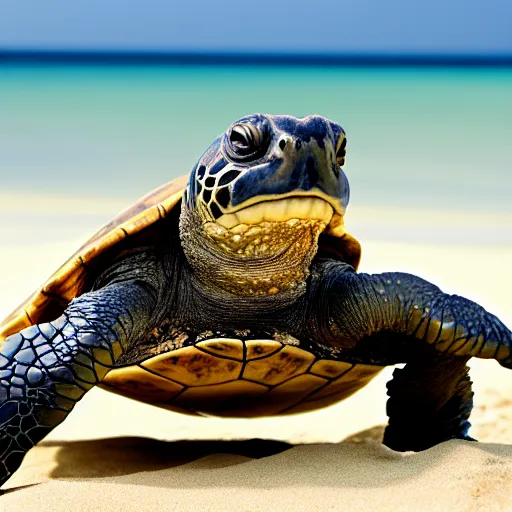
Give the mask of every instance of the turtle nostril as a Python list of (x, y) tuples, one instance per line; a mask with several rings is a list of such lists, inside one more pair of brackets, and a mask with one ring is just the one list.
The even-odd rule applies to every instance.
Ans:
[(279, 141), (279, 146), (281, 150), (285, 150), (284, 149), (286, 146), (286, 140), (284, 138)]

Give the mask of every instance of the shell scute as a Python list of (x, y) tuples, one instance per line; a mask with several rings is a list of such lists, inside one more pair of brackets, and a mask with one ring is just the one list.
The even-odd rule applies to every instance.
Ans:
[(272, 354), (282, 349), (283, 345), (277, 341), (265, 340), (248, 340), (245, 342), (247, 353), (247, 359), (250, 360), (258, 358), (262, 358)]
[(310, 370), (310, 373), (323, 377), (330, 378), (328, 379), (336, 378), (350, 369), (354, 365), (341, 361), (323, 360), (316, 361)]
[(118, 393), (127, 396), (137, 396), (138, 399), (147, 402), (156, 404), (168, 401), (183, 390), (184, 386), (149, 372), (137, 366), (127, 367), (128, 368), (117, 369), (109, 373), (108, 385), (105, 381), (104, 384)]
[(240, 374), (242, 367), (242, 363), (230, 359), (220, 358), (202, 351), (194, 347), (185, 347), (172, 352), (162, 354), (154, 357), (141, 363), (142, 368), (146, 368), (152, 372), (188, 386), (201, 386), (222, 383), (237, 379)]
[(325, 379), (309, 374), (303, 374), (288, 380), (272, 389), (267, 396), (264, 404), (261, 404), (260, 408), (254, 410), (252, 414), (257, 413), (261, 415), (271, 415), (283, 413), (323, 386), (329, 382)]
[(248, 380), (259, 382), (269, 385), (276, 385), (294, 376), (304, 373), (311, 365), (315, 359), (315, 355), (293, 346), (285, 346), (283, 349), (276, 353), (262, 359), (256, 359), (248, 362), (245, 367), (242, 377)]
[(207, 386), (191, 387), (187, 389), (174, 400), (170, 403), (185, 408), (189, 408), (199, 411), (213, 412), (217, 416), (253, 416), (252, 408), (247, 405), (255, 401), (265, 403), (269, 391), (267, 387), (253, 382), (249, 382), (242, 380), (236, 380), (228, 383)]
[(382, 366), (377, 366), (358, 364), (350, 365), (350, 369), (340, 375), (341, 376), (333, 380), (326, 386), (310, 397), (307, 401), (316, 401), (322, 398), (336, 396), (336, 400), (342, 400), (348, 397), (364, 386), (382, 370)]
[(196, 344), (196, 346), (215, 356), (216, 355), (237, 360), (242, 361), (244, 356), (244, 343), (239, 339), (222, 338), (216, 341), (205, 340)]

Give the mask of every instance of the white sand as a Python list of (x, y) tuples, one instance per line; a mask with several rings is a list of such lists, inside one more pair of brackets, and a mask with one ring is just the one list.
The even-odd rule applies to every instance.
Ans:
[[(113, 395), (98, 389), (90, 392), (61, 426), (27, 456), (21, 468), (4, 487), (9, 490), (0, 499), (0, 511), (65, 511), (116, 510), (143, 512), (152, 510), (201, 511), (345, 510), (444, 511), (512, 510), (512, 374), (492, 362), (476, 361), (471, 365), (476, 395), (472, 434), (485, 442), (477, 444), (452, 441), (418, 454), (396, 454), (377, 444), (385, 421), (385, 383), (393, 371), (388, 369), (364, 389), (345, 402), (320, 411), (296, 416), (250, 420), (206, 419), (174, 414)], [(410, 245), (398, 242), (374, 242), (364, 239), (363, 271), (403, 270), (419, 274), (445, 289), (474, 299), (512, 326), (512, 272), (512, 246), (498, 243), (510, 236), (510, 224), (469, 216), (475, 235), (475, 245), (442, 246), (434, 233), (429, 241), (438, 243)], [(77, 238), (49, 244), (16, 238), (16, 246), (1, 240), (0, 271), (0, 317), (9, 312), (49, 274), (84, 240)], [(359, 210), (359, 220), (351, 222), (354, 234), (387, 231), (394, 222), (397, 229), (386, 238), (399, 240), (416, 227), (426, 233), (441, 219), (428, 219), (414, 212), (376, 212)], [(240, 443), (168, 442), (178, 440), (221, 440), (254, 438), (288, 441), (292, 443), (335, 443), (291, 447), (273, 442)], [(464, 217), (444, 218), (444, 234), (449, 233), (450, 225), (464, 225)], [(497, 230), (494, 240), (477, 235), (491, 223)], [(16, 231), (16, 226), (3, 224), (0, 229)], [(81, 237), (93, 227), (85, 225)]]

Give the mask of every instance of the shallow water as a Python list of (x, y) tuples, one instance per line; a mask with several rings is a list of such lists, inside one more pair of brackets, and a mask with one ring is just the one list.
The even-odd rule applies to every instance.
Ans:
[[(347, 172), (352, 186), (352, 205), (418, 209), (425, 212), (452, 211), (488, 212), (507, 216), (512, 214), (512, 151), (512, 70), (383, 69), (240, 67), (142, 67), (14, 66), (0, 66), (0, 194), (27, 193), (48, 198), (48, 210), (59, 210), (50, 197), (87, 197), (124, 199), (126, 204), (167, 180), (188, 172), (207, 145), (237, 117), (256, 111), (302, 116), (317, 113), (342, 123), (348, 134)], [(31, 220), (22, 219), (24, 204), (0, 207), (2, 229), (18, 230), (15, 224), (36, 226), (44, 221), (27, 212)], [(103, 221), (91, 203), (90, 214)], [(60, 215), (70, 216), (69, 208)]]

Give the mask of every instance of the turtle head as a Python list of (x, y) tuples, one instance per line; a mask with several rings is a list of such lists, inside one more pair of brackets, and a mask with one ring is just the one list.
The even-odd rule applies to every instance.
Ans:
[[(297, 287), (306, 280), (309, 266), (318, 249), (318, 239), (322, 233), (341, 238), (345, 236), (343, 218), (349, 198), (348, 180), (341, 168), (345, 160), (346, 136), (340, 125), (320, 116), (310, 116), (303, 118), (254, 114), (235, 121), (204, 153), (191, 173), (182, 204), (181, 225), (181, 237), (186, 256), (194, 269), (212, 275), (212, 269), (217, 269), (221, 287), (231, 292), (244, 295), (266, 295)], [(275, 280), (268, 273), (282, 275)]]
[[(257, 114), (241, 118), (233, 123), (224, 134), (217, 138), (203, 155), (192, 172), (185, 198), (186, 209), (196, 209), (206, 222), (215, 222), (229, 229), (240, 223), (254, 224), (263, 221), (286, 221), (295, 218), (318, 218), (329, 225), (333, 214), (343, 216), (349, 197), (349, 184), (341, 168), (345, 159), (346, 137), (341, 126), (320, 116), (311, 116), (301, 119), (288, 116), (274, 116)], [(320, 216), (320, 209), (324, 209), (325, 215)]]

